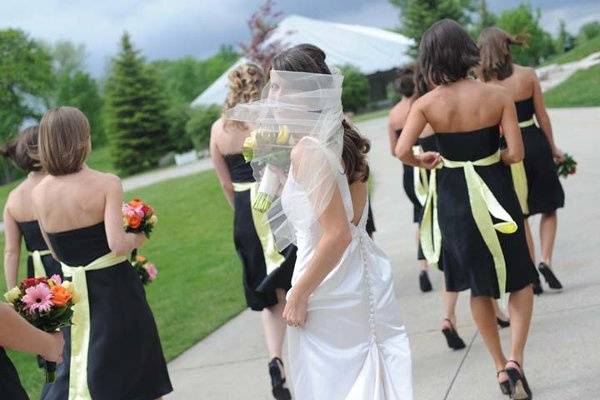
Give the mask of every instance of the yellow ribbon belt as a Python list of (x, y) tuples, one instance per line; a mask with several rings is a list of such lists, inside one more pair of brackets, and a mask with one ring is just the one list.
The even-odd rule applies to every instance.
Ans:
[(523, 162), (522, 161), (517, 163), (510, 165), (513, 182), (514, 186), (519, 202), (523, 214), (529, 214), (528, 201), (528, 185), (527, 178)]
[(65, 277), (71, 277), (78, 299), (77, 303), (74, 307), (73, 324), (71, 328), (71, 348), (69, 394), (69, 400), (90, 400), (91, 396), (88, 388), (87, 373), (88, 355), (90, 336), (90, 316), (88, 291), (86, 272), (103, 269), (115, 266), (127, 260), (127, 256), (118, 256), (112, 253), (109, 253), (97, 259), (85, 266), (72, 267), (62, 263), (62, 270)]
[[(252, 207), (251, 208), (254, 225), (262, 247), (267, 271), (267, 274), (269, 274), (281, 266), (285, 259), (279, 252), (276, 246), (274, 237), (272, 233), (268, 219), (268, 213), (264, 213), (256, 210)], [(233, 187), (236, 192), (242, 192), (250, 190), (251, 192), (250, 204), (253, 204), (258, 188), (258, 182), (250, 182), (240, 183), (234, 182)]]
[(34, 273), (34, 277), (46, 277), (46, 272), (42, 261), (42, 257), (51, 254), (51, 250), (36, 250), (28, 253), (31, 258), (32, 256), (32, 261)]
[[(427, 173), (426, 169), (422, 168), (413, 167), (413, 177), (414, 189), (417, 199), (422, 207), (425, 203), (427, 198), (428, 192), (428, 180)], [(414, 155), (417, 156), (423, 152), (422, 147), (420, 146), (413, 146), (412, 149)]]
[[(493, 258), (501, 297), (504, 293), (506, 284), (506, 265), (501, 246), (496, 231), (507, 234), (514, 233), (517, 229), (517, 225), (510, 215), (500, 204), (484, 181), (475, 170), (475, 166), (490, 166), (500, 161), (500, 153), (497, 152), (489, 156), (475, 161), (453, 161), (443, 158), (443, 167), (450, 168), (463, 168), (465, 176), (472, 215), (477, 227)], [(437, 217), (436, 169), (431, 171), (429, 186), (429, 192), (425, 206), (424, 214), (420, 230), (420, 239), (425, 257), (432, 264), (436, 264), (439, 260), (441, 248), (441, 234)], [(502, 222), (493, 223), (492, 216)]]
[(525, 128), (531, 126), (535, 124), (534, 118), (532, 117), (531, 119), (524, 121), (518, 123), (520, 124), (518, 124), (520, 128)]

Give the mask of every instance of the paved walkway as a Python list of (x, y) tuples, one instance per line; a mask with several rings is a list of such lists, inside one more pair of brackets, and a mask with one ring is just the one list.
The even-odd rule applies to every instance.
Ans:
[[(566, 288), (562, 293), (549, 293), (537, 298), (526, 363), (526, 370), (537, 399), (546, 400), (595, 399), (600, 397), (600, 273), (597, 269), (600, 252), (598, 241), (600, 190), (600, 158), (597, 150), (600, 146), (600, 109), (562, 109), (551, 111), (558, 143), (567, 151), (575, 155), (579, 163), (577, 175), (564, 181), (568, 207), (560, 211), (560, 226), (554, 263), (558, 274)], [(468, 294), (461, 295), (458, 313), (458, 328), (468, 345), (466, 350), (455, 352), (448, 350), (438, 329), (442, 313), (441, 288), (441, 274), (433, 271), (434, 293), (420, 294), (417, 285), (418, 270), (415, 264), (414, 226), (410, 223), (412, 211), (401, 190), (401, 166), (389, 155), (384, 118), (361, 123), (361, 131), (372, 139), (373, 149), (370, 157), (375, 179), (374, 209), (377, 228), (376, 241), (393, 260), (396, 290), (402, 305), (402, 314), (410, 335), (413, 355), (415, 400), (459, 400), (504, 399), (495, 382), (495, 371), (472, 322), (468, 307)], [(167, 400), (255, 400), (270, 399), (266, 352), (258, 313), (245, 311), (172, 362), (169, 367), (175, 391)], [(508, 330), (501, 333), (504, 341), (508, 342)], [(537, 227), (537, 218), (532, 225)]]

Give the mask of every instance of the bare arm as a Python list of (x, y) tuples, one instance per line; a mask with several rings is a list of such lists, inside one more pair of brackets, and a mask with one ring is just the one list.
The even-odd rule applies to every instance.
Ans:
[(104, 219), (107, 238), (109, 247), (112, 252), (119, 256), (128, 254), (134, 249), (141, 247), (145, 239), (143, 234), (126, 233), (123, 227), (122, 205), (123, 203), (123, 189), (119, 178), (115, 176), (111, 176), (107, 181), (107, 187)]
[(425, 152), (416, 157), (413, 153), (412, 148), (427, 125), (427, 120), (421, 108), (422, 102), (418, 99), (411, 107), (407, 120), (395, 149), (395, 155), (404, 163), (410, 165), (431, 169), (440, 161), (439, 154), (435, 152)]
[(229, 204), (233, 209), (234, 205), (234, 190), (229, 171), (226, 163), (216, 143), (216, 134), (217, 128), (215, 123), (211, 129), (210, 150), (210, 154), (216, 173), (221, 185), (223, 193)]
[(546, 137), (551, 147), (552, 151), (554, 157), (560, 159), (564, 158), (562, 151), (557, 147), (554, 141), (552, 126), (544, 102), (541, 86), (538, 78), (534, 71), (531, 71), (534, 89), (533, 90), (533, 98), (536, 118), (539, 125)]
[(506, 93), (502, 93), (501, 102), (502, 100), (502, 115), (500, 125), (505, 138), (507, 147), (501, 153), (501, 157), (504, 163), (508, 165), (522, 161), (524, 156), (524, 148), (520, 129), (518, 125), (518, 120), (514, 103), (511, 97)]
[(30, 324), (17, 314), (12, 307), (6, 304), (0, 304), (0, 346), (20, 351), (41, 355), (44, 359), (54, 362), (61, 362), (64, 344), (64, 340), (61, 333), (50, 334), (42, 331)]
[(388, 115), (388, 132), (390, 147), (390, 149), (392, 156), (395, 156), (395, 149), (398, 139), (397, 140), (396, 130), (392, 124), (391, 118), (391, 114), (389, 117)]
[(5, 278), (7, 289), (10, 289), (16, 286), (17, 282), (21, 247), (21, 237), (22, 235), (17, 223), (10, 213), (8, 206), (11, 202), (10, 197), (5, 207), (3, 216), (5, 240), (4, 257), (4, 264)]

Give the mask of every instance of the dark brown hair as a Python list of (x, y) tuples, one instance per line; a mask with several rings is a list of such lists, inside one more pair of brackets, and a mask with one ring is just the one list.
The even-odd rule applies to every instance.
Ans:
[(431, 90), (430, 84), (427, 80), (420, 65), (418, 65), (415, 71), (414, 78), (416, 93), (416, 98), (423, 96)]
[(428, 81), (435, 85), (442, 85), (458, 81), (467, 77), (470, 70), (479, 63), (479, 50), (475, 43), (464, 29), (456, 22), (450, 19), (444, 19), (435, 23), (424, 33), (420, 45), (420, 55), (419, 60), (423, 73)]
[[(223, 113), (233, 108), (238, 104), (251, 102), (260, 98), (261, 92), (266, 82), (265, 74), (262, 68), (252, 63), (244, 63), (231, 70), (228, 75), (229, 85), (229, 89), (228, 96), (223, 107)], [(237, 126), (243, 129), (246, 125), (244, 122), (224, 119), (224, 126), (227, 127), (228, 125)]]
[(410, 64), (403, 67), (398, 70), (397, 78), (395, 79), (394, 84), (396, 92), (404, 97), (412, 97), (415, 91), (415, 82), (414, 78), (415, 74), (415, 64)]
[(523, 45), (526, 41), (527, 37), (524, 35), (513, 36), (498, 28), (494, 27), (490, 27), (483, 30), (479, 36), (477, 44), (480, 50), (481, 59), (480, 66), (478, 70), (484, 81), (488, 81), (492, 79), (502, 80), (511, 76), (513, 72), (513, 62), (510, 47), (510, 45)]
[[(359, 133), (349, 122), (343, 119), (342, 124), (344, 131), (344, 136), (342, 158), (344, 163), (345, 171), (349, 184), (359, 181), (364, 182), (368, 181), (370, 169), (367, 162), (366, 155), (370, 149), (370, 142)], [(301, 44), (280, 52), (273, 60), (272, 69), (281, 71), (304, 72), (323, 74), (332, 74), (325, 61), (326, 57), (325, 53), (318, 47), (310, 44)]]
[(80, 171), (90, 150), (90, 126), (87, 118), (79, 109), (72, 107), (59, 107), (47, 111), (42, 118), (40, 125), (39, 144), (40, 159), (42, 166), (49, 174), (57, 176), (71, 174)]
[(18, 137), (5, 144), (0, 150), (0, 155), (10, 159), (17, 167), (27, 172), (40, 171), (42, 170), (39, 159), (38, 148), (38, 136), (39, 126), (35, 125), (22, 130)]

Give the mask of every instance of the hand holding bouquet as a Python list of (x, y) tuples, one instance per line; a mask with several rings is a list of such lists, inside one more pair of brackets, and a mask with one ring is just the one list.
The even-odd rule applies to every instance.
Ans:
[(266, 212), (270, 207), (272, 202), (283, 183), (279, 171), (288, 167), (290, 163), (290, 156), (291, 148), (289, 131), (287, 125), (280, 125), (278, 132), (270, 131), (263, 129), (259, 129), (252, 131), (249, 137), (244, 141), (242, 153), (246, 161), (264, 165), (264, 171), (256, 197), (253, 204), (254, 209), (261, 212)]
[(157, 268), (154, 264), (149, 262), (144, 256), (140, 255), (136, 255), (132, 260), (131, 264), (135, 270), (138, 274), (143, 285), (146, 285), (153, 282), (156, 278), (158, 274)]
[(577, 163), (571, 155), (567, 153), (564, 153), (564, 157), (563, 161), (558, 164), (557, 169), (558, 175), (565, 178), (570, 175), (575, 174), (577, 165)]
[(143, 233), (148, 239), (157, 221), (157, 218), (152, 207), (138, 198), (135, 198), (130, 201), (123, 204), (122, 208), (123, 218), (123, 225), (126, 232), (135, 233)]
[[(4, 296), (6, 301), (14, 307), (15, 311), (35, 327), (45, 332), (52, 333), (72, 324), (73, 308), (77, 301), (77, 295), (71, 282), (62, 280), (59, 275), (54, 275), (50, 278), (41, 277), (24, 279), (20, 284), (9, 291)], [(46, 368), (46, 382), (51, 384), (55, 379), (56, 363), (44, 361), (39, 365)]]

